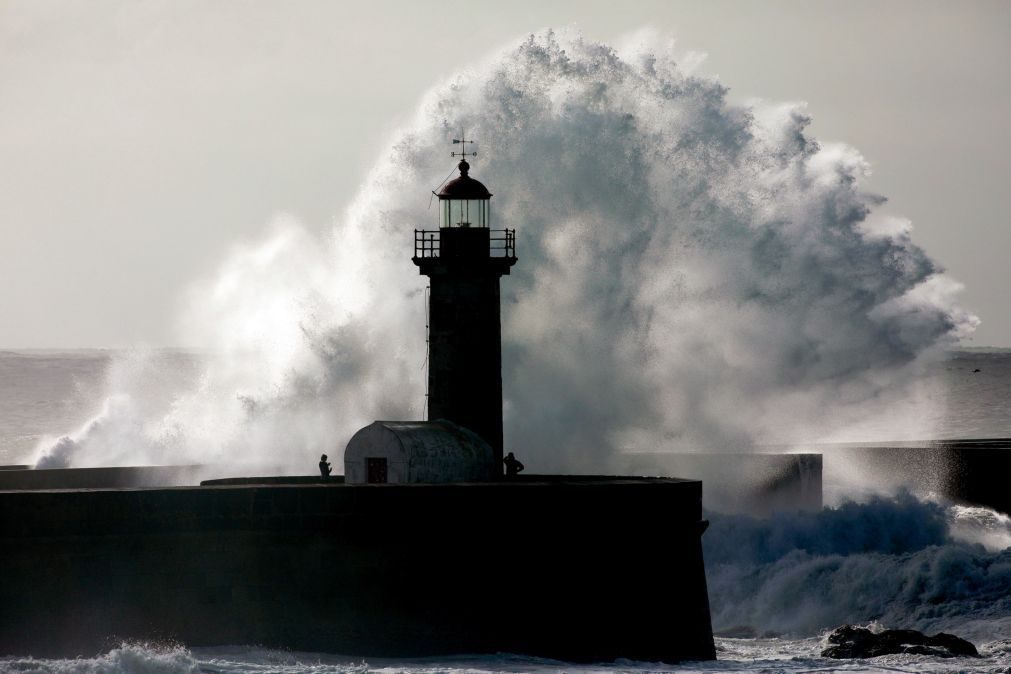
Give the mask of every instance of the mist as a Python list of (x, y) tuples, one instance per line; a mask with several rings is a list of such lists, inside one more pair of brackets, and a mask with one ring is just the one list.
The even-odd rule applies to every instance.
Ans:
[(200, 370), (186, 385), (150, 404), (151, 368), (136, 354), (109, 377), (106, 399), (87, 426), (40, 443), (35, 461), (39, 467), (250, 462), (279, 465), (287, 472), (311, 472), (319, 453), (327, 452), (337, 467), (347, 438), (373, 419), (422, 419), (425, 388), (424, 280), (410, 262), (414, 229), (437, 227), (430, 193), (452, 168), (449, 142), (463, 130), (479, 142), (472, 173), (492, 191), (492, 228), (516, 228), (518, 264), (503, 282), (503, 367), (506, 450), (516, 452), (532, 471), (604, 470), (622, 450), (747, 449), (759, 444), (852, 439), (883, 431), (892, 439), (931, 435), (921, 404), (939, 404), (920, 387), (923, 370), (972, 332), (978, 320), (957, 305), (958, 285), (912, 241), (910, 222), (876, 212), (885, 199), (864, 189), (870, 167), (856, 149), (839, 143), (820, 143), (806, 132), (810, 119), (802, 104), (759, 101), (731, 105), (724, 84), (693, 74), (694, 56), (678, 54), (670, 42), (643, 33), (616, 47), (546, 30), (526, 38), (432, 88), (420, 102), (413, 119), (397, 132), (328, 236), (319, 238), (292, 217), (277, 216), (260, 240), (237, 244), (213, 278), (197, 280), (179, 305), (179, 342), (205, 345)]

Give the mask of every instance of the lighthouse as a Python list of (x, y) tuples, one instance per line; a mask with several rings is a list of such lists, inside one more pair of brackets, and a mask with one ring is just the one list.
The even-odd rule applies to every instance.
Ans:
[(427, 421), (376, 421), (353, 434), (344, 451), (344, 479), (349, 484), (488, 482), (503, 476), (503, 444), (500, 297), (500, 280), (516, 262), (514, 229), (491, 229), (490, 202), (491, 194), (484, 184), (469, 175), (468, 145), (474, 141), (459, 139), (463, 151), (450, 154), (460, 158), (457, 177), (445, 184), (439, 193), (439, 220), (437, 229), (416, 229), (413, 262), (429, 280), (428, 307), (428, 362)]
[(439, 191), (439, 222), (436, 230), (415, 230), (414, 263), (429, 280), (428, 319), (428, 419), (450, 421), (474, 432), (486, 441), (493, 451), (496, 475), (501, 475), (503, 454), (500, 294), (500, 280), (517, 261), (515, 254), (515, 229), (492, 229), (491, 194), (485, 185), (470, 175), (468, 139), (453, 140), (463, 149), (450, 155), (459, 158), (459, 174)]

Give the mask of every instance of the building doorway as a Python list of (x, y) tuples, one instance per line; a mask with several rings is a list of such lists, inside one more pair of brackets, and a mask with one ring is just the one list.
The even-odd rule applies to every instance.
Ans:
[(366, 482), (369, 484), (384, 484), (388, 482), (388, 469), (387, 458), (371, 458), (366, 458)]

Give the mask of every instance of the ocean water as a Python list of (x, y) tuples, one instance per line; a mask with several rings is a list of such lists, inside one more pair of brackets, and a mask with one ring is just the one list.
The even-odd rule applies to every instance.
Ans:
[(999, 349), (984, 349), (970, 352), (958, 352), (948, 361), (938, 365), (932, 373), (943, 392), (945, 403), (943, 411), (939, 413), (937, 438), (996, 437), (1011, 437), (1011, 351)]
[(34, 449), (45, 433), (51, 433), (56, 429), (70, 429), (79, 425), (94, 413), (96, 402), (103, 398), (103, 382), (110, 360), (110, 353), (98, 350), (53, 351), (32, 350), (28, 351), (0, 351), (0, 464), (30, 463)]
[[(581, 665), (507, 654), (402, 660), (367, 659), (332, 654), (277, 651), (246, 644), (190, 649), (186, 645), (125, 643), (96, 657), (60, 660), (14, 656), (0, 657), (0, 672), (408, 672), (413, 674), (523, 672), (807, 672), (812, 671), (1011, 672), (1011, 517), (985, 509), (944, 503), (931, 496), (901, 493), (836, 504), (817, 513), (782, 513), (766, 519), (710, 512), (704, 543), (718, 662), (669, 664), (627, 661)], [(74, 426), (89, 417), (120, 360), (131, 355), (105, 351), (0, 352), (0, 421), (3, 463), (29, 463), (36, 445), (57, 429)], [(1011, 351), (958, 351), (928, 373), (945, 404), (946, 416), (936, 419), (944, 437), (1011, 437), (1006, 403), (1011, 399)], [(974, 641), (983, 658), (946, 660), (921, 656), (891, 656), (864, 661), (833, 661), (819, 657), (826, 633), (842, 623), (954, 633)], [(200, 370), (201, 355), (175, 351), (145, 354), (151, 388), (149, 404), (170, 405), (173, 393), (190, 386)]]
[(182, 646), (159, 646), (147, 644), (123, 644), (98, 657), (60, 660), (42, 660), (30, 658), (0, 658), (0, 671), (9, 672), (49, 674), (174, 674), (279, 673), (302, 674), (567, 674), (639, 674), (729, 672), (772, 674), (779, 672), (910, 672), (948, 673), (965, 672), (997, 673), (1011, 670), (1011, 641), (987, 643), (981, 650), (981, 658), (940, 659), (923, 656), (885, 656), (868, 660), (834, 661), (818, 657), (823, 639), (734, 639), (717, 637), (717, 660), (709, 662), (686, 662), (674, 666), (664, 663), (624, 661), (586, 665), (504, 654), (401, 660), (351, 658), (339, 655), (271, 650), (256, 647), (186, 648)]
[(146, 386), (134, 393), (145, 407), (168, 408), (176, 396), (199, 377), (202, 357), (196, 353), (173, 349), (122, 351), (90, 349), (72, 350), (0, 350), (0, 465), (33, 463), (36, 448), (42, 443), (83, 426), (100, 412), (111, 391), (118, 389), (124, 370), (135, 370), (141, 363)]

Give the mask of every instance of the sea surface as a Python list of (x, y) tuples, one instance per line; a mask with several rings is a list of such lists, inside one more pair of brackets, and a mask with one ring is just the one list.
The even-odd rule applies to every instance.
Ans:
[[(1011, 672), (1011, 521), (1006, 514), (943, 502), (932, 495), (899, 493), (834, 504), (817, 513), (784, 513), (765, 519), (711, 512), (704, 542), (718, 661), (674, 664), (624, 661), (583, 665), (505, 654), (395, 660), (272, 650), (249, 644), (192, 649), (183, 644), (129, 643), (95, 646), (101, 654), (65, 660), (31, 658), (27, 653), (0, 656), (0, 672), (300, 672), (403, 672), (414, 674), (685, 672)], [(78, 427), (94, 415), (121, 355), (110, 351), (0, 351), (0, 464), (30, 463), (39, 442)], [(1011, 352), (1000, 350), (959, 351), (928, 375), (944, 400), (933, 439), (1011, 437)], [(819, 657), (828, 631), (844, 623), (953, 633), (973, 641), (983, 657), (944, 660), (925, 656), (890, 656), (868, 660), (836, 661)], [(165, 367), (156, 368), (151, 388), (166, 399), (199, 376), (200, 354), (165, 350), (154, 355)], [(631, 546), (628, 554), (643, 554)]]
[(110, 391), (116, 389), (120, 368), (133, 360), (142, 359), (150, 366), (145, 368), (147, 380), (143, 393), (145, 397), (168, 401), (199, 377), (202, 359), (199, 353), (173, 349), (119, 351), (95, 349), (55, 350), (34, 350), (0, 351), (0, 465), (31, 463), (38, 444), (78, 429), (99, 412)]

